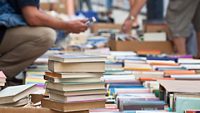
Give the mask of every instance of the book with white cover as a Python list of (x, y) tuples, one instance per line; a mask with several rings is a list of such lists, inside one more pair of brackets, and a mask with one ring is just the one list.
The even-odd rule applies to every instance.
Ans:
[(105, 70), (105, 63), (103, 62), (88, 62), (72, 63), (65, 63), (54, 61), (49, 60), (48, 65), (48, 69), (53, 72), (60, 73), (78, 73), (95, 72), (93, 73), (104, 72)]
[(4, 104), (13, 103), (19, 101), (21, 99), (26, 97), (27, 96), (28, 96), (33, 93), (37, 91), (38, 89), (39, 88), (35, 87), (36, 86), (32, 84), (30, 85), (26, 85), (14, 86), (8, 87), (4, 89), (1, 91), (0, 92), (0, 104)]
[(171, 75), (171, 78), (175, 78), (177, 80), (200, 80), (200, 74), (193, 74), (191, 75)]
[(135, 64), (133, 63), (140, 64), (145, 64), (147, 62), (144, 60), (124, 60), (124, 64), (128, 65), (129, 64)]
[(50, 60), (61, 62), (68, 63), (83, 62), (105, 62), (107, 59), (107, 57), (103, 56), (87, 55), (83, 54), (82, 55), (80, 54), (81, 55), (76, 54), (72, 55), (74, 54), (62, 54), (58, 55), (50, 56), (49, 59)]
[(195, 63), (200, 64), (200, 59), (196, 59), (184, 58), (179, 58), (178, 61), (178, 63), (183, 64), (185, 63), (194, 64), (194, 63), (197, 64)]
[(148, 60), (145, 62), (150, 63), (157, 63), (170, 64), (176, 64), (176, 62), (171, 60)]
[(189, 70), (196, 70), (200, 69), (200, 64), (181, 64), (180, 66), (185, 68)]
[(48, 82), (46, 88), (54, 90), (63, 91), (67, 92), (68, 91), (79, 91), (88, 90), (101, 89), (105, 88), (105, 84), (103, 82), (95, 83), (54, 83)]
[(151, 33), (144, 33), (144, 35), (143, 40), (146, 41), (167, 41), (167, 36), (165, 32), (155, 32)]
[(139, 69), (147, 69), (151, 70), (152, 68), (153, 67), (149, 64), (125, 64), (124, 68), (125, 67), (126, 68)]
[(149, 78), (163, 78), (164, 76), (164, 72), (162, 71), (133, 71), (132, 74), (133, 72), (133, 76), (134, 74), (136, 78), (144, 77)]
[(100, 82), (101, 82), (100, 76), (99, 78), (95, 77), (85, 78), (59, 78), (48, 76), (47, 77), (45, 74), (44, 79), (50, 81), (48, 82), (59, 83), (78, 83), (76, 82), (81, 83), (88, 83), (95, 82), (93, 83)]
[(105, 100), (106, 98), (104, 94), (98, 95), (93, 94), (95, 95), (88, 95), (74, 96), (64, 96), (53, 93), (50, 93), (49, 95), (50, 99), (63, 103), (78, 102), (94, 101), (96, 101)]
[(61, 91), (50, 89), (47, 88), (46, 90), (48, 93), (49, 95), (51, 93), (60, 95), (65, 96), (73, 96), (88, 95), (94, 95), (94, 94), (98, 95), (99, 94), (100, 95), (101, 94), (105, 95), (106, 93), (106, 89), (105, 88), (99, 89), (86, 90), (76, 91)]
[(111, 56), (136, 56), (137, 54), (135, 52), (123, 51), (112, 51), (110, 52)]

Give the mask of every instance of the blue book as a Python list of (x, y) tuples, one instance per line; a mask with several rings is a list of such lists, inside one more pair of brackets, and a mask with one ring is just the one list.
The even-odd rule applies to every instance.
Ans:
[(159, 67), (154, 70), (159, 71), (172, 70), (188, 70), (184, 67), (166, 67), (168, 68), (164, 67)]
[(110, 89), (111, 88), (115, 87), (113, 88), (121, 88), (134, 87), (132, 88), (139, 87), (143, 87), (143, 85), (138, 83), (132, 84), (134, 83), (129, 83), (117, 84), (113, 83), (115, 84), (109, 84)]
[(111, 94), (115, 94), (116, 91), (114, 90), (117, 88), (125, 88), (129, 89), (138, 88), (143, 88), (145, 87), (141, 85), (137, 85), (133, 86), (135, 85), (129, 86), (124, 86), (120, 85), (122, 86), (119, 85), (117, 86), (109, 86), (109, 90)]
[(178, 58), (174, 58), (166, 56), (147, 56), (147, 60), (165, 60), (165, 61), (169, 60), (177, 62), (178, 60)]

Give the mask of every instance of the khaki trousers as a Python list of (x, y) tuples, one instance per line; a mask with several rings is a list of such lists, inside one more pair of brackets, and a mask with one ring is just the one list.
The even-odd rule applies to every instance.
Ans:
[(166, 19), (172, 34), (172, 37), (170, 38), (179, 37), (185, 37), (185, 38), (190, 36), (191, 32), (191, 24), (193, 24), (196, 31), (199, 32), (200, 32), (200, 0), (170, 0), (169, 3)]
[(1, 44), (0, 45), (0, 70), (4, 72), (7, 77), (8, 80), (12, 80), (12, 78), (22, 71), (28, 66), (36, 59), (48, 50), (48, 48), (52, 46), (55, 40), (56, 36), (56, 34), (54, 30), (50, 28), (44, 27), (18, 27), (16, 28), (12, 28), (7, 30)]

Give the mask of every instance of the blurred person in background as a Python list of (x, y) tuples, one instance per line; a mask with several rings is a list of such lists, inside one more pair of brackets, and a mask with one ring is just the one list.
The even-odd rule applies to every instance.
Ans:
[(93, 11), (92, 4), (91, 5), (91, 0), (79, 0), (79, 5), (80, 11), (83, 11), (83, 7), (84, 3), (85, 3), (89, 11)]
[[(190, 28), (191, 23), (193, 24), (197, 35), (198, 49), (197, 57), (200, 57), (200, 0), (192, 0), (194, 1), (188, 0), (170, 0), (166, 17), (166, 20), (168, 24), (172, 36), (170, 38), (174, 44), (175, 48), (177, 54), (187, 54), (186, 47), (186, 39), (191, 33), (191, 26)], [(136, 20), (135, 18), (139, 13), (141, 9), (145, 4), (148, 1), (146, 0), (130, 0), (130, 4), (131, 10), (129, 15), (125, 21), (122, 27), (122, 31), (126, 33), (130, 32), (132, 27), (133, 22), (137, 21)]]
[(113, 0), (105, 0), (106, 8), (108, 12), (111, 11), (112, 11), (113, 7)]
[(148, 0), (147, 3), (147, 20), (150, 21), (163, 21), (164, 19), (164, 1), (162, 0)]

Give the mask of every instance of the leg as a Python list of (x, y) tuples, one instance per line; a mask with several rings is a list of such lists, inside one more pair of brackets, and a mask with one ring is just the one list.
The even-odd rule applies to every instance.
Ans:
[(163, 20), (164, 18), (163, 19), (164, 13), (163, 15), (164, 11), (164, 7), (163, 4), (164, 6), (163, 0), (148, 0), (147, 3), (147, 20), (153, 20), (151, 21), (155, 20), (153, 21), (158, 20)]
[(177, 54), (187, 54), (186, 49), (186, 40), (185, 38), (189, 37), (190, 33), (191, 33), (190, 26), (196, 10), (199, 2), (199, 0), (193, 0), (193, 2), (192, 2), (189, 0), (182, 1), (178, 0), (176, 1), (170, 1), (168, 9), (167, 18), (167, 22), (169, 26), (170, 30), (172, 34), (172, 36), (171, 38), (174, 43), (174, 45), (177, 50)]
[(106, 3), (107, 11), (111, 11), (112, 9), (113, 0), (106, 0)]
[(183, 55), (187, 53), (186, 50), (186, 43), (185, 45), (186, 41), (186, 38), (182, 37), (177, 37), (173, 39), (173, 42), (175, 46), (175, 48), (177, 52), (177, 54)]
[(197, 40), (198, 46), (197, 46), (198, 48), (197, 51), (198, 49), (197, 58), (200, 58), (200, 32), (197, 32)]
[(79, 0), (79, 11), (82, 11), (83, 9), (83, 0)]
[(187, 47), (186, 45), (187, 49), (187, 54), (194, 55), (192, 56), (197, 56), (198, 51), (197, 48), (197, 40), (196, 36), (197, 38), (195, 30), (193, 25), (191, 25), (191, 29), (190, 27), (191, 31), (191, 33), (189, 37), (188, 37), (186, 41)]
[(0, 55), (1, 53), (0, 60), (0, 70), (2, 70), (5, 74), (7, 76), (8, 80), (12, 80), (13, 77), (23, 70), (28, 66), (37, 58), (47, 51), (47, 49), (53, 45), (56, 35), (55, 31), (49, 28), (43, 27), (17, 27), (19, 28), (14, 28), (7, 30), (7, 31), (2, 42), (0, 46)]
[(90, 11), (94, 10), (92, 8), (91, 0), (86, 0), (86, 3), (89, 11)]
[(197, 41), (198, 47), (197, 45), (198, 49), (197, 57), (200, 58), (200, 3), (199, 3), (197, 8), (196, 11), (195, 15), (193, 19), (194, 27), (197, 33)]

